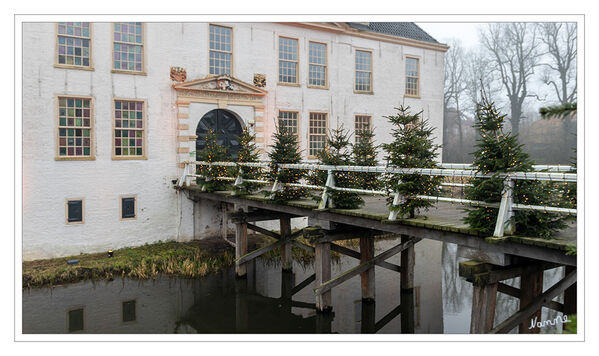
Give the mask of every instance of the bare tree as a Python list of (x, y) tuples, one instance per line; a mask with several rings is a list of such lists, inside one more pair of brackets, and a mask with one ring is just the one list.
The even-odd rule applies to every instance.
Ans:
[(538, 65), (539, 53), (538, 48), (540, 43), (537, 37), (536, 26), (525, 23), (498, 23), (489, 25), (486, 30), (481, 31), (481, 42), (490, 55), (493, 68), (498, 74), (510, 105), (511, 113), (510, 121), (513, 133), (518, 134), (524, 100), (528, 97), (533, 95), (529, 92), (528, 83)]
[[(467, 88), (465, 59), (463, 49), (459, 40), (454, 39), (449, 42), (450, 48), (446, 54), (445, 63), (444, 105), (444, 133), (448, 131), (449, 125), (449, 109), (453, 106), (456, 111), (456, 122), (458, 126), (458, 140), (460, 159), (463, 160), (463, 138), (462, 117), (460, 107), (461, 100)], [(443, 134), (444, 140), (449, 139), (451, 136)], [(443, 145), (447, 145), (446, 141)]]
[[(548, 69), (543, 78), (544, 83), (553, 87), (558, 100), (562, 105), (575, 102), (577, 95), (576, 64), (577, 52), (577, 23), (540, 23), (541, 36), (541, 40), (545, 46), (546, 53), (549, 59), (549, 63), (541, 63)], [(556, 83), (555, 77), (549, 72), (556, 72), (559, 78)]]

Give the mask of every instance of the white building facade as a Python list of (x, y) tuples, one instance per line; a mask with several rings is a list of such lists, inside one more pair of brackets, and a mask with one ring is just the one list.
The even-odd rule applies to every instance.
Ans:
[(73, 255), (173, 239), (183, 241), (203, 237), (221, 223), (210, 206), (194, 203), (173, 188), (173, 181), (182, 173), (182, 162), (193, 158), (207, 128), (216, 128), (227, 133), (224, 144), (235, 146), (234, 134), (242, 127), (250, 127), (263, 154), (267, 152), (279, 118), (297, 134), (305, 159), (310, 159), (323, 144), (327, 129), (342, 126), (350, 130), (373, 127), (377, 143), (390, 142), (390, 126), (384, 116), (393, 114), (398, 105), (410, 106), (414, 112), (422, 110), (423, 116), (435, 129), (436, 143), (442, 144), (444, 54), (448, 47), (439, 43), (412, 23), (24, 23), (23, 33), (23, 256), (25, 260)]

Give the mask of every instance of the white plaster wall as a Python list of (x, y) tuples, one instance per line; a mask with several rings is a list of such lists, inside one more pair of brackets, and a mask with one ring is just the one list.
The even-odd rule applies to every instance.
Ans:
[[(92, 43), (93, 71), (55, 68), (55, 25), (51, 23), (25, 23), (23, 34), (23, 256), (25, 260), (100, 251), (168, 239), (188, 240), (194, 237), (193, 203), (172, 188), (172, 181), (182, 172), (177, 167), (176, 95), (169, 77), (169, 67), (174, 66), (186, 67), (188, 80), (202, 78), (208, 74), (208, 23), (147, 23), (145, 48), (146, 76), (111, 73), (111, 23), (94, 23)], [(424, 112), (424, 116), (436, 129), (436, 141), (442, 143), (443, 53), (286, 25), (267, 23), (229, 23), (233, 28), (233, 76), (251, 84), (255, 73), (266, 74), (264, 149), (270, 144), (278, 109), (300, 111), (300, 144), (306, 158), (309, 111), (329, 112), (329, 128), (342, 125), (353, 131), (355, 114), (372, 114), (377, 143), (390, 141), (390, 127), (383, 115), (394, 114), (394, 107), (403, 103)], [(93, 161), (56, 161), (56, 95), (81, 95), (94, 97), (94, 143), (97, 158)], [(112, 98), (145, 99), (147, 104), (147, 160), (115, 161), (111, 160), (112, 140)], [(279, 35), (299, 38), (299, 87), (278, 86), (278, 39)], [(310, 40), (326, 42), (328, 47), (329, 90), (307, 88), (308, 44)], [(355, 48), (373, 50), (373, 95), (353, 93)], [(420, 56), (421, 99), (404, 98), (406, 54)], [(85, 224), (65, 225), (65, 202), (67, 198), (85, 198)], [(137, 220), (119, 221), (119, 195), (137, 195)], [(193, 134), (202, 114), (217, 107), (213, 105), (192, 103), (190, 107), (189, 131)], [(228, 105), (227, 109), (236, 112), (246, 124), (254, 115), (253, 107)]]

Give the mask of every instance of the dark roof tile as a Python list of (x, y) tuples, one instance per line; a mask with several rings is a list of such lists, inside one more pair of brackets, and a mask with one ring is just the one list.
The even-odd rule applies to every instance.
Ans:
[(370, 22), (368, 23), (348, 23), (349, 26), (356, 29), (386, 34), (406, 38), (422, 41), (433, 43), (440, 43), (414, 23), (410, 22)]

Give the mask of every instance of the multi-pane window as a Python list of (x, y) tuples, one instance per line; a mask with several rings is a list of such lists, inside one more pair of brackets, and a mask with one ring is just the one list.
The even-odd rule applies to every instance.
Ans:
[(115, 129), (114, 136), (114, 156), (121, 158), (139, 158), (145, 156), (145, 141), (144, 103), (143, 101), (123, 100), (114, 100), (114, 125)]
[(67, 199), (66, 204), (66, 223), (71, 224), (84, 223), (84, 210), (83, 199)]
[(317, 153), (325, 147), (326, 138), (327, 120), (327, 113), (310, 113), (309, 122), (309, 156), (316, 156)]
[(92, 132), (92, 127), (91, 98), (62, 97), (58, 97), (58, 158), (83, 158), (92, 157), (92, 146), (91, 142)]
[(290, 111), (279, 111), (278, 120), (279, 118), (279, 128), (283, 128), (288, 131), (296, 135), (298, 134), (298, 113)]
[(115, 70), (135, 72), (143, 72), (144, 68), (143, 61), (144, 56), (143, 39), (143, 24), (140, 22), (128, 22), (126, 23), (114, 23), (113, 38), (113, 69)]
[(326, 87), (327, 73), (327, 48), (326, 44), (315, 42), (309, 42), (309, 78), (308, 84), (312, 86), (322, 87)]
[(405, 94), (409, 96), (419, 96), (419, 60), (416, 58), (406, 57), (406, 85)]
[(360, 142), (360, 133), (365, 132), (369, 132), (371, 129), (371, 117), (366, 115), (356, 115), (355, 118), (355, 128), (354, 132), (355, 140), (356, 143)]
[(366, 51), (356, 50), (355, 57), (355, 91), (362, 92), (372, 92), (372, 52)]
[(209, 56), (209, 74), (219, 75), (224, 74), (229, 75), (231, 74), (232, 52), (232, 28), (213, 25), (210, 25), (209, 38), (210, 47)]
[(279, 37), (279, 83), (290, 83), (294, 84), (298, 83), (298, 40), (284, 37)]
[(86, 22), (58, 22), (57, 39), (57, 64), (87, 68), (91, 67), (91, 44), (90, 23)]

